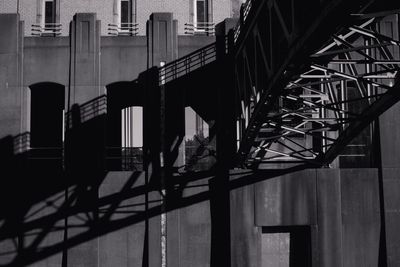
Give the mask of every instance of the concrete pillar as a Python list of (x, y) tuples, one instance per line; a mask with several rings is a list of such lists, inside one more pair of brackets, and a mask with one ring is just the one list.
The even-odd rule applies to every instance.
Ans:
[(152, 13), (147, 23), (148, 52), (148, 68), (155, 66), (160, 66), (160, 62), (165, 62), (167, 63), (174, 60), (178, 57), (177, 27), (177, 20), (173, 20), (172, 13)]
[[(22, 88), (22, 56), (24, 23), (20, 21), (18, 14), (0, 14), (0, 105), (1, 109), (0, 116), (0, 157), (2, 169), (4, 173), (3, 178), (0, 182), (0, 212), (10, 223), (12, 227), (17, 227), (23, 223), (25, 205), (21, 203), (20, 193), (21, 177), (18, 172), (22, 169), (15, 168), (14, 143), (14, 137), (23, 131), (23, 113), (26, 106), (24, 106), (24, 96)], [(14, 253), (0, 257), (0, 264), (3, 265), (9, 264), (17, 254), (16, 248), (11, 239), (0, 242), (0, 251), (14, 251)], [(10, 207), (10, 203), (14, 203), (13, 208)]]
[[(380, 165), (380, 175), (381, 223), (380, 262), (381, 266), (400, 266), (400, 233), (398, 230), (398, 224), (400, 220), (400, 198), (398, 193), (400, 190), (400, 156), (399, 152), (400, 126), (400, 103), (398, 103), (382, 114), (379, 118), (379, 133), (378, 137), (380, 141), (380, 154), (381, 160)], [(399, 37), (398, 15), (393, 15), (382, 20), (378, 26), (380, 30), (384, 35), (390, 36), (397, 41)], [(395, 46), (392, 52), (394, 58), (399, 58), (399, 48)]]
[[(99, 118), (93, 119), (87, 122), (83, 122), (81, 116), (81, 105), (105, 93), (105, 89), (100, 87), (100, 21), (96, 20), (96, 14), (92, 13), (79, 13), (74, 16), (70, 26), (70, 36), (71, 40), (70, 55), (70, 87), (67, 91), (66, 103), (67, 111), (72, 111), (72, 127), (66, 134), (66, 150), (68, 178), (78, 185), (78, 198), (85, 202), (89, 207), (94, 207), (98, 197), (98, 185), (103, 178), (101, 171), (102, 150), (104, 143), (103, 132), (104, 134), (104, 119)], [(67, 259), (68, 266), (89, 266), (97, 267), (99, 264), (98, 249), (98, 237), (92, 240), (69, 249), (65, 256)], [(72, 228), (68, 230), (68, 237), (70, 238), (79, 233), (80, 230)], [(98, 218), (97, 209), (87, 210), (94, 220)], [(81, 221), (73, 216), (68, 218), (68, 224), (72, 225)]]
[(23, 70), (22, 66), (23, 60), (23, 45), (24, 23), (20, 21), (18, 14), (0, 14), (0, 105), (2, 108), (0, 114), (0, 138), (10, 135), (14, 136), (27, 130), (27, 117), (26, 110), (27, 106), (26, 97), (27, 92), (22, 87), (22, 82)]
[(105, 88), (100, 87), (100, 21), (96, 19), (96, 13), (77, 13), (74, 17), (70, 27), (71, 49), (71, 71), (70, 75), (71, 85), (70, 94), (67, 100), (66, 106), (70, 108), (74, 104), (81, 104), (105, 93)]

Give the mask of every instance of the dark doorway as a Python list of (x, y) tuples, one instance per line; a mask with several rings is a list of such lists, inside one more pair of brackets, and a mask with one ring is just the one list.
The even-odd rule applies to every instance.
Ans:
[(309, 226), (288, 226), (280, 227), (262, 227), (262, 246), (261, 267), (293, 267), (297, 266), (308, 267), (312, 267), (311, 254), (311, 230)]
[(44, 82), (46, 83), (40, 83), (30, 86), (31, 94), (31, 109), (30, 124), (31, 128), (30, 135), (30, 148), (31, 146), (30, 156), (32, 160), (36, 159), (40, 159), (42, 162), (46, 160), (57, 160), (60, 164), (62, 157), (63, 138), (64, 132), (63, 126), (64, 114), (64, 86), (56, 83)]

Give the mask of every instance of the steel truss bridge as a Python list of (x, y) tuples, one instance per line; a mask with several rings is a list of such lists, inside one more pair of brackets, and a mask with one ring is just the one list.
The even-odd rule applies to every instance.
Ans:
[[(229, 130), (237, 130), (236, 166), (255, 167), (265, 163), (290, 162), (310, 164), (316, 166), (326, 166), (332, 163), (360, 133), (367, 131), (360, 143), (367, 148), (372, 141), (373, 128), (366, 128), (384, 112), (400, 100), (399, 66), (400, 62), (398, 29), (391, 28), (388, 18), (398, 17), (400, 3), (391, 4), (380, 1), (354, 0), (311, 1), (287, 0), (250, 0), (242, 5), (239, 25), (226, 36), (217, 37), (217, 42), (170, 63), (156, 70), (156, 86), (167, 86), (183, 79), (190, 83), (193, 75), (202, 76), (212, 64), (232, 70), (231, 75), (223, 76), (218, 85), (226, 85), (225, 96), (232, 101), (232, 108), (225, 111), (233, 119), (226, 124)], [(79, 196), (94, 193), (87, 186), (71, 185), (43, 198), (45, 203), (30, 215), (27, 208), (21, 219), (8, 221), (0, 225), (0, 242), (12, 240), (11, 250), (1, 254), (12, 257), (17, 252), (16, 257), (7, 266), (19, 266), (40, 260), (97, 237), (126, 227), (173, 209), (184, 207), (211, 198), (210, 191), (204, 191), (192, 196), (174, 196), (174, 205), (166, 207), (161, 204), (148, 207), (143, 211), (115, 219), (112, 215), (117, 213), (124, 201), (159, 190), (146, 184), (131, 188), (138, 177), (132, 175), (133, 182), (123, 187), (121, 191), (98, 199), (91, 205), (83, 204)], [(72, 237), (43, 247), (42, 242), (50, 232), (65, 231), (64, 219), (70, 217), (77, 217), (79, 222), (73, 227), (84, 229)], [(87, 116), (96, 116), (104, 113), (105, 98), (101, 97), (81, 107)], [(187, 174), (187, 184), (216, 175), (212, 171), (201, 175)], [(170, 180), (174, 187), (181, 188), (182, 178)], [(42, 216), (35, 216), (48, 206), (55, 208)], [(364, 148), (349, 151), (358, 155), (367, 154)], [(30, 242), (15, 242), (23, 236), (29, 237)], [(97, 209), (96, 217), (91, 213)], [(68, 196), (65, 200), (63, 189)], [(230, 188), (237, 186), (229, 183)], [(234, 80), (225, 80), (228, 76)]]
[(249, 1), (243, 9), (244, 18), (237, 37), (235, 51), (235, 75), (239, 92), (241, 140), (239, 149), (240, 161), (249, 166), (256, 166), (261, 163), (287, 161), (309, 163), (321, 166), (330, 164), (358, 134), (380, 115), (399, 100), (399, 43), (398, 32), (383, 31), (388, 16), (398, 14), (394, 7), (372, 1), (346, 3), (342, 1), (327, 1), (304, 3), (297, 1)]

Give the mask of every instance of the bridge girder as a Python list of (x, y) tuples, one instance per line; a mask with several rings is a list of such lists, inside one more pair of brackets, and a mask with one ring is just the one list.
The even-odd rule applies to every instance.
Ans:
[[(235, 57), (240, 116), (239, 121), (241, 136), (239, 152), (239, 164), (255, 167), (264, 162), (290, 161), (311, 163), (318, 166), (330, 164), (361, 131), (398, 100), (397, 87), (397, 76), (399, 65), (398, 36), (388, 36), (379, 32), (379, 22), (386, 16), (397, 13), (396, 9), (382, 12), (386, 8), (395, 9), (372, 2), (361, 2), (349, 6), (340, 1), (319, 7), (320, 16), (311, 22), (300, 16), (295, 1), (285, 1), (280, 7), (277, 1), (252, 2), (252, 17), (241, 26), (240, 31), (246, 30), (243, 35), (237, 34), (237, 43)], [(289, 15), (283, 16), (282, 6), (289, 6)], [(316, 12), (315, 7), (310, 12)]]

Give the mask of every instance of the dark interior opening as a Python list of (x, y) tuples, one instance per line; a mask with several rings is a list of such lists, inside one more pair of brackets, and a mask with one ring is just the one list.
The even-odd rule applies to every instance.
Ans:
[(293, 267), (298, 266), (307, 267), (312, 266), (311, 255), (311, 230), (310, 226), (275, 226), (273, 227), (262, 227), (262, 234), (262, 267), (279, 266), (284, 266)]
[(64, 86), (59, 84), (51, 83), (41, 83), (31, 86), (30, 85), (31, 93), (31, 147), (38, 148), (62, 147), (63, 127), (64, 92)]
[[(107, 170), (141, 170), (143, 158), (142, 148), (135, 148), (123, 147), (122, 140), (122, 116), (121, 111), (126, 108), (137, 106), (143, 106), (144, 99), (143, 92), (136, 82), (117, 82), (107, 86), (107, 118), (106, 141), (106, 152)], [(129, 127), (126, 124), (125, 127)]]
[(54, 13), (54, 2), (52, 1), (45, 1), (45, 24), (52, 23), (54, 23), (55, 19)]

